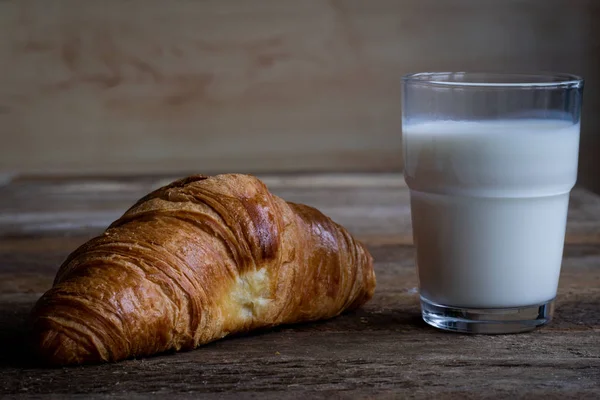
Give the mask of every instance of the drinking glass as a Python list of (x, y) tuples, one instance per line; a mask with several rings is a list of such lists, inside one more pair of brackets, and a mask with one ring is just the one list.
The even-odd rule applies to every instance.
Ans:
[(409, 74), (403, 77), (402, 129), (406, 182), (410, 190), (413, 231), (423, 319), (432, 326), (447, 330), (472, 333), (509, 333), (527, 331), (549, 322), (552, 317), (561, 266), (570, 191), (576, 182), (583, 80), (577, 76), (566, 74), (511, 74), (442, 72)]

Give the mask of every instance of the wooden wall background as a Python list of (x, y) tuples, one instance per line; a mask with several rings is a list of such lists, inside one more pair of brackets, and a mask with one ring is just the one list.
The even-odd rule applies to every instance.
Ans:
[(413, 70), (554, 70), (583, 74), (586, 80), (581, 163), (583, 183), (597, 187), (600, 164), (593, 159), (600, 150), (600, 119), (596, 111), (600, 102), (600, 3), (592, 0), (506, 1), (482, 0), (197, 0), (103, 0), (0, 0), (0, 171), (22, 171), (30, 173), (166, 173), (186, 171), (393, 170), (402, 169), (400, 125), (400, 75)]

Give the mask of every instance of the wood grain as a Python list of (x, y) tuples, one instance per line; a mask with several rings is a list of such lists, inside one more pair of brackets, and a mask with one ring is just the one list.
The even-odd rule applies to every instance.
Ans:
[[(123, 211), (135, 198), (171, 178), (167, 177), (57, 178), (18, 177), (0, 190), (0, 385), (0, 396), (79, 398), (146, 398), (150, 396), (186, 398), (364, 398), (555, 398), (577, 399), (600, 397), (600, 241), (600, 197), (581, 189), (574, 190), (569, 217), (570, 243), (566, 244), (555, 318), (549, 326), (527, 334), (491, 336), (469, 336), (439, 332), (426, 326), (420, 319), (412, 245), (398, 238), (410, 236), (410, 224), (402, 222), (407, 218), (407, 190), (399, 174), (315, 175), (263, 175), (272, 190), (287, 198), (317, 205), (347, 224), (356, 235), (365, 238), (374, 258), (378, 284), (375, 296), (363, 309), (326, 322), (285, 327), (217, 342), (190, 352), (165, 355), (108, 365), (50, 369), (41, 369), (28, 351), (26, 318), (34, 302), (51, 284), (60, 263), (74, 248), (102, 230), (106, 219)], [(86, 213), (93, 225), (83, 225)]]
[(108, 0), (100, 2), (69, 0), (7, 0), (0, 2), (0, 131), (6, 140), (0, 148), (0, 171), (108, 173), (216, 170), (227, 171), (401, 170), (400, 128), (400, 74), (422, 70), (559, 70), (586, 76), (581, 164), (583, 183), (595, 183), (597, 167), (594, 156), (600, 149), (600, 121), (595, 111), (600, 104), (600, 35), (593, 21), (600, 15), (600, 5), (592, 0), (510, 1), (499, 2), (470, 0), (435, 1), (283, 0), (173, 1), (168, 6), (161, 0)]

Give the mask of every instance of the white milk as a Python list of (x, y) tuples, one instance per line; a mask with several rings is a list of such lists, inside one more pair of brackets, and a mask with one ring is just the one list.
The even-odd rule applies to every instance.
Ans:
[(550, 300), (556, 295), (562, 257), (569, 193), (576, 180), (579, 137), (579, 125), (559, 120), (505, 120), (501, 121), (471, 122), (445, 121), (404, 125), (403, 130), (406, 181), (411, 190), (413, 232), (416, 246), (421, 295), (433, 302), (446, 306), (489, 308), (534, 305)]

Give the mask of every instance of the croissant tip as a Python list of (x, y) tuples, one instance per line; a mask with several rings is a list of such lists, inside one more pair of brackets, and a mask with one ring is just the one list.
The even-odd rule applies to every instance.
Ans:
[(97, 361), (95, 355), (84, 347), (79, 344), (66, 333), (64, 328), (58, 329), (51, 326), (38, 326), (33, 329), (32, 338), (34, 345), (34, 350), (38, 357), (40, 363), (47, 366), (62, 366), (92, 362)]

